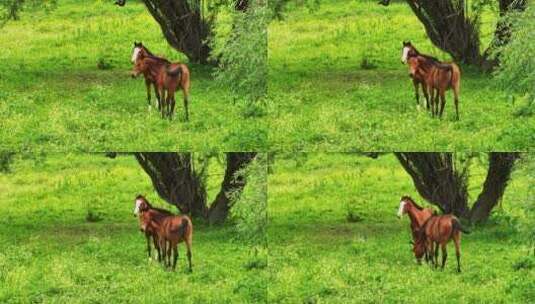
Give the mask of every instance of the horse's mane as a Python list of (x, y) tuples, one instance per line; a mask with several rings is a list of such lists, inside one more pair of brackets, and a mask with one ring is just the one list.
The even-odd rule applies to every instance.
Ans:
[(158, 211), (158, 212), (170, 215), (173, 215), (173, 213), (165, 209), (160, 208), (152, 206), (148, 200), (142, 195), (138, 195), (136, 198), (136, 200), (138, 199), (142, 199), (146, 203), (149, 208), (150, 209)]
[(420, 56), (430, 61), (433, 61), (435, 63), (441, 63), (439, 59), (435, 57), (425, 54), (421, 53), (412, 45), (411, 45), (413, 49), (416, 54), (416, 56)]
[(410, 196), (406, 195), (404, 196), (403, 196), (401, 200), (407, 200), (411, 202), (418, 210), (423, 210), (424, 208), (417, 204)]
[(147, 52), (149, 58), (150, 58), (154, 59), (158, 61), (162, 61), (169, 64), (171, 63), (168, 59), (158, 56), (154, 55), (147, 47), (143, 45), (143, 49)]

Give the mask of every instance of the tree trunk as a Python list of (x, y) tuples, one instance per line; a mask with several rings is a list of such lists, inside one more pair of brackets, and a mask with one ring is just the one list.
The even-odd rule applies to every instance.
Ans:
[(135, 154), (137, 161), (149, 176), (159, 196), (169, 203), (175, 205), (181, 212), (197, 217), (207, 218), (210, 224), (222, 224), (227, 218), (230, 210), (244, 188), (246, 184), (245, 176), (235, 174), (247, 166), (254, 158), (257, 153), (227, 153), (225, 175), (219, 192), (209, 208), (206, 203), (206, 192), (204, 183), (200, 172), (195, 172), (191, 153), (163, 153), (141, 152)]
[(475, 202), (470, 212), (470, 221), (473, 223), (480, 223), (487, 220), (493, 208), (495, 207), (502, 197), (508, 184), (513, 168), (515, 162), (519, 155), (518, 153), (489, 153), (489, 167), (482, 191)]
[(175, 205), (181, 212), (198, 217), (205, 217), (207, 212), (206, 203), (206, 191), (200, 179), (193, 170), (191, 153), (161, 153), (143, 152), (134, 154), (138, 162), (151, 179), (153, 185), (159, 196), (171, 204)]
[(443, 213), (452, 213), (460, 217), (467, 217), (469, 209), (467, 204), (468, 200), (466, 177), (466, 170), (456, 171), (452, 153), (394, 153), (404, 168), (411, 177), (418, 192), (426, 200), (440, 208)]
[(239, 196), (246, 184), (245, 176), (241, 175), (237, 175), (236, 173), (247, 166), (252, 161), (256, 155), (256, 153), (227, 153), (227, 164), (223, 181), (221, 185), (221, 188), (210, 208), (208, 215), (209, 224), (222, 224), (227, 218), (232, 205)]
[(424, 199), (439, 207), (443, 213), (451, 213), (469, 220), (473, 223), (480, 223), (486, 220), (503, 195), (508, 183), (515, 162), (519, 157), (519, 153), (489, 153), (489, 162), (487, 176), (482, 190), (472, 208), (468, 208), (468, 195), (467, 191), (469, 162), (460, 160), (454, 161), (452, 153), (394, 153), (411, 178), (418, 192)]
[(204, 64), (208, 63), (211, 49), (209, 45), (212, 35), (211, 26), (211, 22), (204, 18), (202, 9), (203, 1), (201, 0), (190, 1), (186, 0), (142, 0), (150, 13), (159, 24), (163, 34), (170, 45), (177, 50), (185, 54), (191, 62)]
[(481, 65), (483, 58), (480, 53), (480, 43), (478, 30), (476, 25), (476, 21), (470, 19), (466, 14), (466, 4), (464, 0), (455, 1), (451, 0), (439, 0), (435, 1), (423, 0), (406, 0), (412, 10), (420, 21), (424, 26), (428, 36), (434, 45), (451, 55), (455, 61), (470, 64)]

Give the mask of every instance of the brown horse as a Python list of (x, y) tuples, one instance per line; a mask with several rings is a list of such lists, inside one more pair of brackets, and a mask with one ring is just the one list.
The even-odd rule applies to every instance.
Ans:
[(145, 197), (141, 195), (136, 195), (135, 201), (134, 216), (137, 216), (139, 221), (140, 229), (145, 235), (147, 243), (147, 251), (149, 259), (151, 258), (151, 248), (150, 241), (152, 237), (154, 245), (158, 255), (158, 261), (161, 261), (162, 253), (163, 253), (160, 246), (159, 241), (158, 235), (155, 229), (148, 227), (144, 224), (142, 215), (140, 212), (140, 207), (144, 210), (152, 210), (152, 212), (166, 216), (170, 216), (174, 215), (174, 214), (166, 210), (158, 208), (152, 206)]
[[(419, 96), (419, 91), (420, 85), (426, 101), (426, 107), (428, 111), (430, 108), (430, 104), (428, 92), (424, 76), (419, 74), (414, 74), (416, 75), (411, 76), (413, 83), (415, 91), (416, 105), (418, 106), (420, 105)], [(402, 51), (401, 62), (406, 65), (409, 56), (420, 56), (428, 58), (432, 60), (439, 60), (431, 56), (420, 53), (418, 51), (411, 43), (410, 41), (404, 41)]]
[[(442, 117), (446, 101), (445, 96), (445, 92), (450, 89), (453, 90), (456, 115), (456, 119), (459, 120), (459, 113), (458, 108), (460, 85), (460, 68), (454, 63), (442, 63), (433, 57), (421, 54), (408, 42), (404, 42), (402, 61), (409, 63), (409, 75), (414, 81), (421, 82), (423, 81), (422, 86), (424, 90), (427, 89), (431, 108), (432, 115)], [(439, 96), (441, 100), (439, 112)]]
[[(411, 243), (414, 247), (414, 244), (417, 240), (419, 235), (418, 232), (422, 226), (430, 217), (434, 215), (434, 210), (430, 208), (424, 208), (418, 205), (411, 197), (407, 196), (402, 196), (401, 198), (399, 207), (397, 215), (399, 219), (406, 213), (409, 217), (411, 222), (410, 227), (411, 229), (412, 239)], [(429, 261), (429, 257), (427, 251), (425, 253), (425, 259), (427, 263)], [(417, 261), (420, 263), (420, 260)]]
[(154, 85), (155, 90), (158, 101), (158, 106), (163, 118), (166, 115), (171, 119), (174, 112), (175, 104), (175, 94), (176, 90), (181, 89), (183, 93), (185, 113), (185, 121), (189, 119), (188, 103), (190, 84), (190, 72), (187, 66), (181, 63), (172, 63), (164, 58), (153, 55), (142, 43), (134, 42), (134, 48), (132, 56), (132, 61), (135, 65), (131, 76), (136, 77), (140, 74), (144, 74), (147, 91), (147, 96), (150, 107), (150, 84)]
[(425, 253), (429, 252), (432, 261), (436, 269), (438, 261), (438, 248), (440, 244), (442, 252), (442, 263), (441, 267), (443, 270), (447, 259), (447, 245), (449, 241), (453, 239), (455, 245), (457, 262), (457, 271), (461, 273), (460, 258), (460, 248), (461, 232), (468, 233), (470, 232), (463, 228), (460, 222), (455, 216), (449, 214), (447, 215), (433, 216), (429, 218), (418, 232), (418, 238), (413, 247), (413, 251), (416, 258), (420, 260)]
[(191, 256), (192, 239), (193, 227), (190, 218), (185, 215), (172, 215), (164, 214), (153, 208), (149, 207), (150, 205), (146, 203), (146, 200), (138, 199), (136, 202), (136, 207), (135, 212), (140, 213), (142, 229), (146, 231), (153, 231), (157, 234), (157, 238), (159, 242), (159, 247), (162, 251), (164, 264), (169, 267), (171, 266), (171, 254), (174, 258), (172, 266), (173, 270), (176, 268), (176, 262), (178, 258), (178, 252), (177, 245), (181, 242), (185, 242), (187, 247), (187, 254), (189, 266), (189, 270), (192, 271)]
[(409, 216), (411, 223), (411, 230), (413, 241), (416, 241), (418, 236), (418, 230), (420, 229), (427, 219), (429, 219), (434, 213), (433, 209), (429, 208), (424, 208), (418, 205), (411, 197), (407, 196), (402, 196), (401, 198), (399, 207), (397, 215), (399, 219), (405, 214)]

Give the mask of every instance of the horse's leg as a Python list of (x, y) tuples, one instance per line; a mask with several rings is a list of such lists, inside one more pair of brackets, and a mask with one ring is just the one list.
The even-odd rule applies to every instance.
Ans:
[(192, 264), (191, 260), (192, 256), (191, 249), (192, 245), (191, 240), (191, 234), (190, 237), (186, 239), (187, 253), (188, 262), (189, 266), (189, 271), (192, 272)]
[(159, 245), (162, 255), (162, 259), (164, 267), (165, 267), (166, 257), (167, 256), (166, 251), (166, 242), (164, 238), (160, 237), (159, 238)]
[(428, 90), (426, 85), (425, 82), (422, 82), (423, 93), (426, 100), (426, 109), (429, 110), (430, 108), (430, 104)]
[(438, 266), (438, 262), (439, 250), (439, 243), (437, 242), (433, 245), (435, 245), (434, 250), (434, 264), (435, 270)]
[(173, 248), (172, 246), (172, 242), (170, 241), (168, 241), (167, 244), (167, 267), (170, 268), (171, 266), (171, 257)]
[(161, 252), (159, 244), (159, 241), (157, 235), (153, 235), (153, 240), (154, 246), (157, 252), (158, 261), (161, 262)]
[(419, 107), (419, 82), (415, 79), (413, 77), (413, 83), (415, 91), (415, 95), (417, 108)]
[(145, 79), (145, 81), (147, 92), (147, 96), (148, 108), (150, 111), (151, 103), (151, 95), (150, 90), (151, 82), (147, 79)]
[(170, 108), (169, 119), (172, 120), (173, 115), (175, 107), (175, 99), (174, 92), (171, 96), (170, 101)]
[(160, 89), (161, 101), (162, 101), (161, 108), (160, 107), (162, 118), (166, 117), (165, 116), (165, 112), (166, 98), (166, 91), (164, 89)]
[(445, 243), (441, 245), (442, 253), (442, 263), (441, 268), (443, 271), (447, 258), (447, 243)]
[(445, 97), (445, 90), (441, 90), (440, 95), (441, 101), (441, 105), (439, 117), (442, 118), (444, 109), (445, 107), (446, 100)]
[(185, 112), (185, 120), (188, 121), (189, 119), (188, 101), (188, 92), (187, 94), (186, 90), (183, 90), (183, 100)]
[(160, 111), (161, 107), (161, 100), (160, 93), (157, 88), (155, 84), (154, 87), (155, 94), (157, 101), (158, 111)]
[(429, 241), (426, 241), (426, 251), (428, 251), (429, 258), (431, 262), (431, 267), (433, 264), (433, 258), (434, 254), (433, 247), (433, 242), (429, 243)]
[(178, 257), (178, 253), (177, 242), (174, 242), (173, 247), (174, 254), (173, 255), (173, 271), (175, 271), (176, 267), (176, 265)]
[(434, 101), (435, 109), (435, 117), (438, 117), (439, 115), (440, 98), (440, 93), (438, 89), (435, 89), (435, 103)]
[(429, 96), (431, 103), (431, 117), (435, 117), (435, 90), (432, 86), (428, 86), (427, 89), (429, 92), (430, 98)]
[(151, 237), (150, 234), (146, 233), (145, 233), (147, 245), (147, 251), (149, 260), (151, 258), (151, 254), (150, 237)]
[(438, 93), (433, 87), (431, 90), (432, 94), (431, 96), (432, 102), (431, 107), (432, 113), (432, 117), (435, 117), (436, 115), (436, 110), (435, 110), (438, 98)]
[(460, 234), (459, 232), (455, 232), (453, 236), (456, 253), (457, 265), (457, 270), (460, 274), (461, 271), (460, 260)]
[(458, 87), (456, 86), (453, 88), (454, 100), (456, 115), (456, 119), (459, 120), (459, 116), (458, 105), (459, 101), (458, 94)]

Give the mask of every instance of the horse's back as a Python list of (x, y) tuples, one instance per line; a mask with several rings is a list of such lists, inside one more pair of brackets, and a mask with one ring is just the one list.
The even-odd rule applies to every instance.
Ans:
[(425, 231), (427, 235), (431, 239), (436, 242), (441, 242), (448, 241), (451, 237), (453, 229), (454, 223), (452, 223), (458, 219), (454, 215), (451, 214), (439, 215), (431, 217), (426, 224)]

